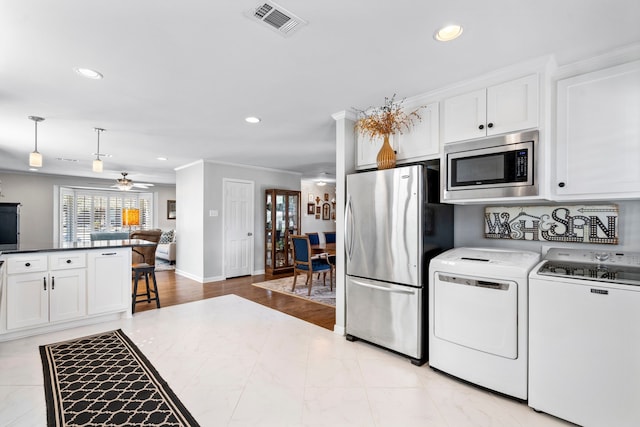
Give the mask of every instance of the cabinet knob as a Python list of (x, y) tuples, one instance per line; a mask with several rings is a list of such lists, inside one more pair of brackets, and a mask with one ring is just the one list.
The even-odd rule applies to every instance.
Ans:
[(559, 181), (558, 186), (561, 188), (565, 187), (565, 183), (564, 182), (560, 182)]
[(30, 267), (31, 265), (32, 264), (28, 262), (26, 263), (25, 264), (26, 267)]
[(480, 124), (478, 128), (481, 130), (485, 129), (484, 128), (484, 126), (482, 123), (481, 126)]
[(490, 128), (492, 128), (494, 126), (493, 123), (488, 123), (487, 127)]
[(67, 264), (71, 264), (72, 261), (69, 259), (67, 260), (66, 261)]

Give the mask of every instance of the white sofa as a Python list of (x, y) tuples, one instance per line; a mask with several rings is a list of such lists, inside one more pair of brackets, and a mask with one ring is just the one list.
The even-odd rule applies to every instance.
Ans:
[(156, 251), (156, 257), (161, 259), (166, 260), (173, 264), (176, 260), (176, 247), (175, 230), (170, 230), (166, 231), (163, 231), (160, 242), (158, 244)]

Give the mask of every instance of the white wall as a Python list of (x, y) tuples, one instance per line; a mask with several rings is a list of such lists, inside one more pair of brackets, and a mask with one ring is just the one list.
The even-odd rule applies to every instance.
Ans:
[[(468, 246), (479, 247), (497, 247), (509, 249), (528, 250), (543, 253), (543, 247), (559, 247), (594, 250), (602, 250), (609, 251), (613, 250), (634, 251), (640, 251), (640, 201), (636, 200), (611, 201), (619, 205), (619, 245), (580, 244), (539, 241), (517, 241), (497, 239), (484, 239), (484, 205), (457, 205), (454, 210), (455, 228), (454, 243), (456, 247)], [(572, 204), (589, 204), (589, 202), (580, 201)], [(550, 202), (544, 205), (555, 205)]]
[[(54, 240), (54, 197), (58, 197), (54, 192), (54, 186), (65, 186), (69, 187), (78, 186), (105, 189), (114, 184), (114, 180), (99, 179), (53, 175), (47, 175), (39, 173), (16, 173), (0, 172), (0, 187), (2, 191), (0, 202), (21, 202), (20, 219), (21, 244), (28, 246), (35, 246), (50, 247)], [(157, 185), (149, 190), (156, 194), (158, 212), (156, 214), (156, 226), (164, 229), (175, 228), (174, 221), (166, 221), (166, 199), (176, 199), (175, 187), (171, 185)]]
[(198, 281), (204, 275), (204, 267), (202, 249), (205, 234), (203, 217), (204, 195), (204, 162), (198, 162), (176, 169), (176, 272)]
[[(329, 203), (336, 199), (335, 188), (335, 184), (328, 184), (324, 186), (319, 186), (316, 182), (303, 180), (301, 183), (301, 198), (302, 202), (301, 209), (301, 227), (302, 233), (315, 232), (319, 232), (320, 241), (323, 242), (324, 238), (323, 232), (328, 231), (336, 231), (336, 221), (333, 219), (323, 220), (321, 214), (320, 219), (316, 219), (315, 214), (311, 215), (307, 215), (307, 203), (309, 203), (309, 194), (313, 195), (314, 201), (314, 205), (322, 208), (324, 201), (324, 193), (329, 194)], [(315, 197), (321, 197), (320, 203), (316, 205)], [(330, 213), (334, 212), (333, 205)]]
[[(177, 170), (177, 233), (178, 239), (177, 272), (200, 282), (224, 280), (224, 246), (223, 237), (224, 215), (224, 196), (223, 179), (236, 179), (254, 182), (254, 253), (253, 274), (264, 274), (265, 210), (265, 190), (271, 188), (294, 190), (300, 191), (301, 174), (270, 169), (206, 161), (200, 161)], [(211, 210), (218, 211), (218, 216), (208, 216)], [(188, 253), (185, 247), (181, 248), (187, 238)], [(181, 257), (190, 257), (188, 261), (180, 260)]]

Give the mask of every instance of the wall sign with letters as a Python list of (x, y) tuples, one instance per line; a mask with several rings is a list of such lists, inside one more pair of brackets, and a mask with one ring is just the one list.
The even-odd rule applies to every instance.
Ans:
[(618, 205), (582, 205), (560, 206), (535, 206), (485, 207), (485, 238), (498, 239), (576, 243), (609, 244), (618, 245)]

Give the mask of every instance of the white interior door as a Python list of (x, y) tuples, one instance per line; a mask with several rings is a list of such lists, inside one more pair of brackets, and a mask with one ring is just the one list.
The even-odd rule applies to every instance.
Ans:
[(224, 205), (225, 257), (225, 278), (248, 275), (252, 273), (254, 245), (254, 185), (253, 181), (232, 180), (224, 179), (224, 192), (225, 196)]

